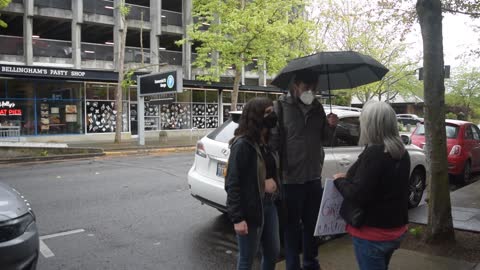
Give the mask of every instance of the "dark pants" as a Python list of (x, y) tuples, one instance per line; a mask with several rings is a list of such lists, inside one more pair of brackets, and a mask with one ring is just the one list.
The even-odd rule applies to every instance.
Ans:
[(302, 269), (300, 265), (300, 259), (299, 255), (302, 250), (302, 242), (303, 244), (303, 270), (316, 270), (320, 269), (317, 258), (318, 254), (318, 249), (314, 235), (314, 232), (320, 206), (323, 191), (320, 180), (316, 181), (310, 181), (303, 184), (287, 184), (283, 185), (284, 189), (284, 196), (286, 212), (286, 218), (282, 221), (285, 229), (285, 246), (286, 270), (297, 270)]
[(266, 200), (264, 204), (264, 227), (259, 227), (249, 226), (247, 235), (237, 236), (239, 251), (237, 266), (237, 270), (248, 270), (252, 269), (253, 262), (261, 243), (262, 255), (261, 270), (274, 270), (278, 257), (279, 257), (280, 247), (279, 228), (277, 210), (275, 205), (272, 201)]
[(360, 270), (388, 270), (389, 263), (394, 251), (399, 248), (401, 240), (403, 239), (403, 236), (395, 240), (389, 241), (371, 241), (355, 237), (352, 237), (356, 257)]

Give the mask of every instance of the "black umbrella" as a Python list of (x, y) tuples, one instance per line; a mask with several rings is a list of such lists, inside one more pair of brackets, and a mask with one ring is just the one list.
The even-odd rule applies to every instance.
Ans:
[(288, 63), (286, 67), (275, 77), (271, 84), (287, 90), (294, 79), (296, 72), (303, 70), (309, 70), (318, 75), (317, 91), (327, 91), (339, 89), (349, 89), (381, 80), (385, 74), (389, 71), (386, 67), (371, 57), (354, 51), (341, 51), (337, 52), (322, 52), (308, 56), (294, 59)]

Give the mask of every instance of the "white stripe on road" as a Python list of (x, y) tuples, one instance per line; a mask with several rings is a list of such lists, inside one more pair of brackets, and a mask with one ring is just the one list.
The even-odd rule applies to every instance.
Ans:
[(45, 241), (41, 240), (39, 242), (39, 246), (41, 254), (46, 258), (49, 258), (54, 256), (53, 252), (52, 252), (44, 242)]
[(78, 229), (76, 230), (68, 231), (64, 232), (47, 235), (39, 237), (40, 240), (39, 241), (40, 251), (42, 255), (46, 258), (54, 257), (55, 256), (54, 254), (45, 243), (43, 240), (64, 236), (80, 233), (86, 231), (83, 229)]
[(49, 239), (62, 236), (65, 236), (78, 233), (85, 232), (85, 230), (83, 229), (78, 229), (76, 230), (69, 231), (58, 233), (57, 233), (49, 235), (41, 236), (40, 239), (42, 240)]

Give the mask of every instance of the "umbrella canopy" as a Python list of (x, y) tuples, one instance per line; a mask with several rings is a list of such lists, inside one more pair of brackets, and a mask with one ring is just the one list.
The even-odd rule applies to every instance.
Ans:
[(371, 57), (354, 51), (341, 51), (337, 52), (322, 52), (308, 56), (295, 59), (289, 62), (285, 68), (275, 77), (271, 84), (286, 90), (294, 78), (296, 72), (303, 70), (309, 70), (318, 75), (318, 80), (317, 91), (353, 88), (381, 80), (385, 74), (389, 71), (386, 67)]

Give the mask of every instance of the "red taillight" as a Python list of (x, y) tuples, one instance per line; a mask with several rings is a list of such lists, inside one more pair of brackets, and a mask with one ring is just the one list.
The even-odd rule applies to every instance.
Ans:
[(199, 141), (200, 142), (197, 142), (196, 150), (196, 154), (201, 157), (205, 158), (207, 157), (205, 149), (203, 143)]
[(451, 150), (449, 154), (449, 155), (453, 156), (454, 155), (460, 155), (461, 153), (461, 146), (459, 145), (454, 145)]

